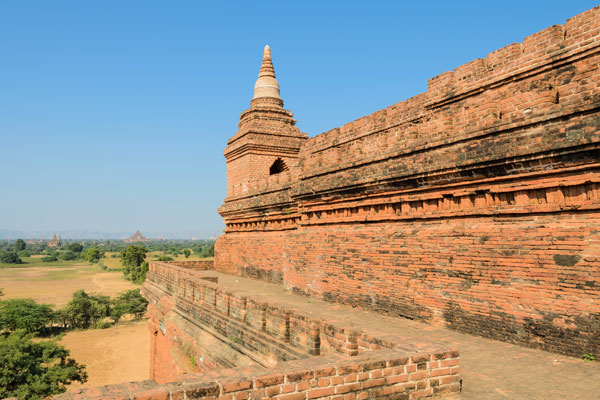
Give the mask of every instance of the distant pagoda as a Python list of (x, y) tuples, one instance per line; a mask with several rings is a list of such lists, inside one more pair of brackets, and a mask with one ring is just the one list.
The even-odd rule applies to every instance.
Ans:
[(56, 237), (58, 236), (55, 234), (53, 234), (52, 238), (48, 244), (48, 247), (58, 247), (61, 245), (62, 241), (60, 236)]
[(145, 242), (147, 242), (151, 240), (147, 238), (142, 235), (139, 230), (136, 230), (136, 231), (133, 235), (126, 239), (125, 240), (126, 243)]

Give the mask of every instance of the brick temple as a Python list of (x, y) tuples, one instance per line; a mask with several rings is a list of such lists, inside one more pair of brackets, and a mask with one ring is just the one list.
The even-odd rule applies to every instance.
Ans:
[(214, 262), (152, 263), (142, 292), (149, 301), (152, 380), (123, 387), (131, 398), (274, 399), (409, 399), (456, 396), (461, 390), (461, 346), (414, 336), (399, 328), (404, 322), (442, 328), (579, 358), (584, 354), (600, 354), (600, 8), (595, 8), (549, 28), (429, 80), (427, 92), (311, 138), (296, 127), (292, 112), (285, 110), (268, 45), (265, 49), (250, 108), (241, 114), (237, 133), (230, 138), (224, 151), (227, 167), (227, 198), (219, 210), (227, 229), (216, 241)]

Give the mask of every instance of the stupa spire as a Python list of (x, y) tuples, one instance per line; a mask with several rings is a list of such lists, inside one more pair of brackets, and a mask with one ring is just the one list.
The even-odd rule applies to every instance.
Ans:
[(264, 98), (274, 98), (281, 101), (279, 85), (276, 79), (275, 73), (272, 61), (270, 48), (267, 44), (264, 49), (263, 59), (258, 78), (255, 85), (253, 99)]

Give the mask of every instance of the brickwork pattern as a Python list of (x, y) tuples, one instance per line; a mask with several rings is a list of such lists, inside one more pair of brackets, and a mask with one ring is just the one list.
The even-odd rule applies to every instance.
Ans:
[(453, 352), (408, 356), (395, 350), (381, 350), (349, 360), (336, 360), (332, 363), (323, 363), (320, 359), (305, 361), (300, 364), (292, 362), (276, 372), (258, 373), (250, 368), (223, 370), (213, 374), (187, 376), (180, 382), (163, 384), (147, 381), (82, 389), (54, 397), (57, 400), (94, 400), (99, 399), (128, 400), (132, 399), (145, 400), (192, 399), (223, 400), (269, 399), (290, 400), (326, 399), (331, 400), (387, 399), (408, 400), (427, 398), (440, 398), (458, 393), (460, 389), (459, 360)]
[(252, 298), (221, 287), (217, 283), (207, 280), (191, 265), (179, 266), (174, 263), (152, 262), (142, 292), (149, 302), (151, 345), (151, 381), (84, 389), (57, 396), (56, 399), (98, 399), (102, 398), (161, 399), (192, 398), (223, 399), (318, 399), (400, 399), (441, 398), (461, 391), (459, 351), (446, 349), (438, 345), (420, 346), (418, 351), (401, 348), (400, 344), (377, 338), (366, 333), (308, 316), (291, 307), (282, 307), (259, 298)]
[(227, 232), (216, 241), (215, 265), (218, 270), (281, 284), (296, 292), (389, 314), (445, 323), (458, 330), (571, 355), (600, 354), (600, 18), (599, 6), (559, 24), (429, 80), (429, 91), (309, 139), (299, 149), (297, 163), (286, 181), (275, 184), (262, 175), (255, 178), (243, 196), (229, 196), (219, 211), (224, 218)]

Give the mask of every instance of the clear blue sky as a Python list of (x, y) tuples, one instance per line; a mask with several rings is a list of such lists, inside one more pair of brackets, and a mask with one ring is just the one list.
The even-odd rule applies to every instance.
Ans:
[(352, 2), (310, 2), (94, 1), (23, 1), (2, 2), (0, 6), (0, 229), (35, 231), (86, 230), (108, 232), (132, 232), (139, 228), (144, 233), (205, 237), (222, 232), (222, 221), (216, 210), (226, 195), (224, 148), (228, 138), (235, 133), (240, 113), (248, 107), (265, 44), (270, 44), (285, 106), (294, 113), (301, 130), (313, 136), (427, 90), (427, 79), (516, 41), (595, 6), (594, 1)]

